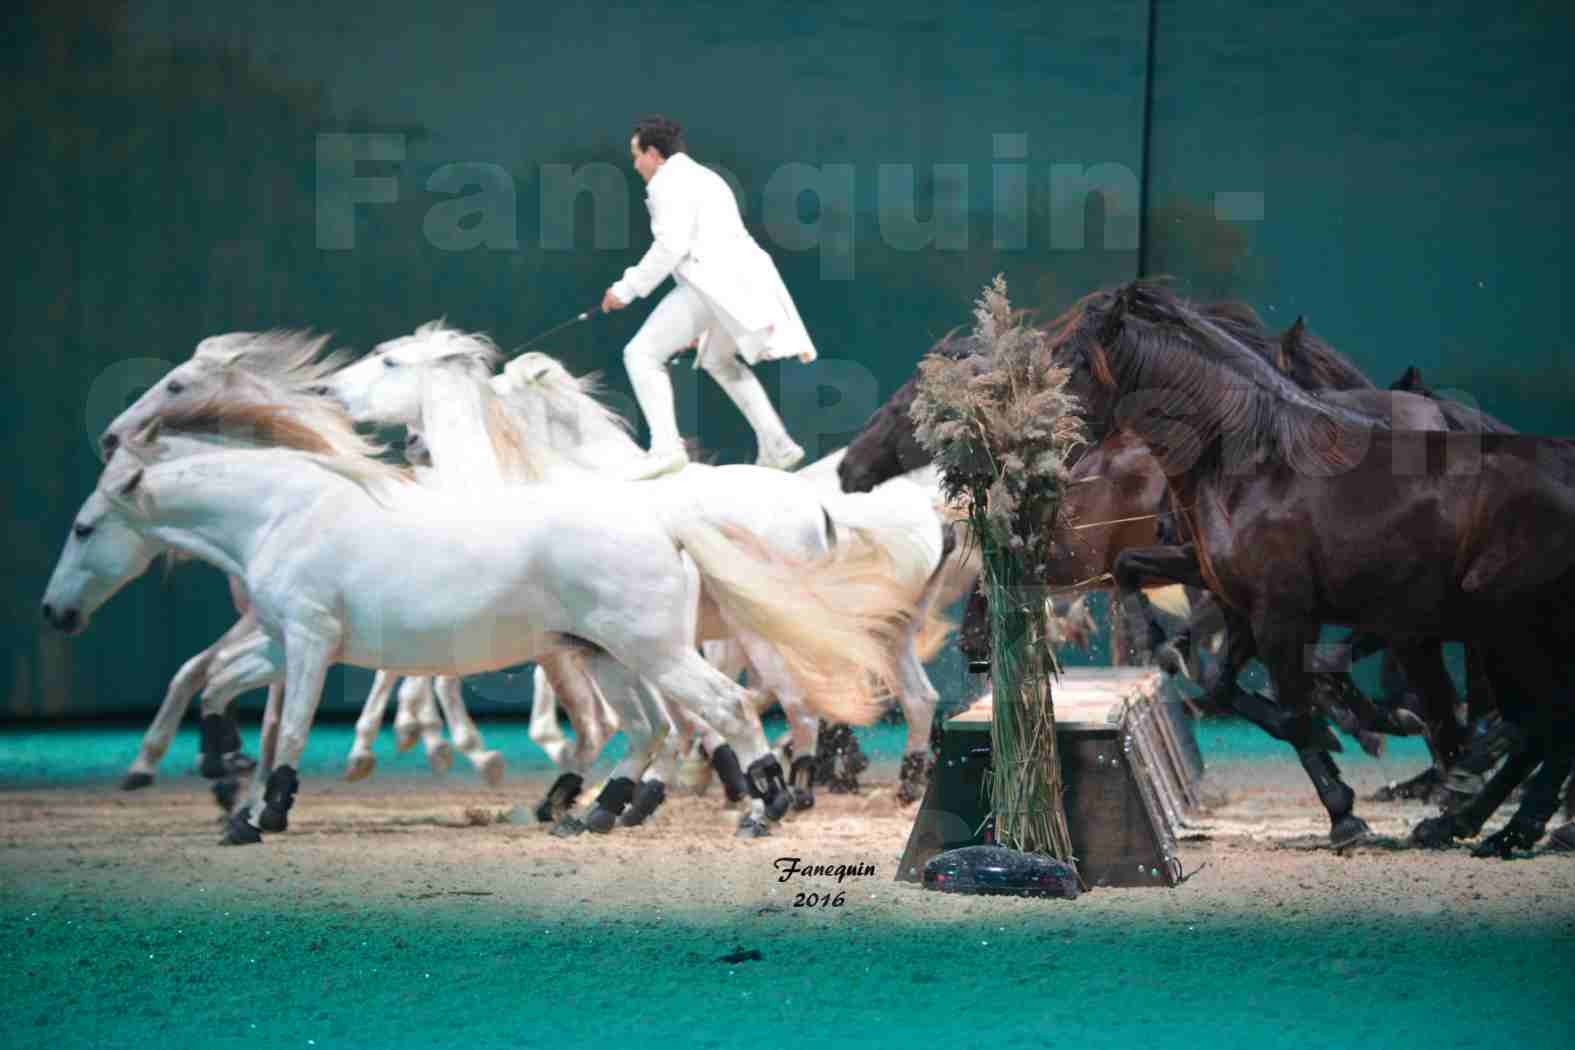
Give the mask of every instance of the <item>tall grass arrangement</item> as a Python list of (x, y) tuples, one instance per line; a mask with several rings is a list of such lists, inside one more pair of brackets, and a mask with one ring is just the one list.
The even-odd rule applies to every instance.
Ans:
[(998, 275), (976, 303), (974, 339), (991, 366), (933, 355), (921, 362), (919, 389), (911, 411), (919, 439), (940, 468), (945, 495), (966, 520), (983, 559), (982, 580), (991, 613), (993, 697), (991, 802), (999, 844), (1074, 864), (1064, 809), (1051, 683), (1059, 670), (1050, 638), (1051, 610), (1048, 591), (1039, 583), (1049, 555), (1070, 453), (1085, 440), (1076, 400), (1064, 390), (1069, 372), (1054, 366), (1047, 336), (1010, 307), (1005, 279)]

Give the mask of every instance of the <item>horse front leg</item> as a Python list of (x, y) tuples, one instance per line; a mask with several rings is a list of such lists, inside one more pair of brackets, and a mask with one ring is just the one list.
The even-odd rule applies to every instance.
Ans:
[(1260, 659), (1269, 671), (1280, 706), (1292, 717), (1290, 740), (1330, 819), (1329, 841), (1336, 850), (1353, 844), (1370, 835), (1369, 826), (1354, 813), (1355, 792), (1341, 779), (1340, 772), (1330, 755), (1316, 745), (1314, 733), (1315, 718), (1311, 704), (1311, 685), (1304, 663), (1304, 654), (1317, 638), (1319, 626), (1315, 623), (1259, 612), (1253, 618), (1253, 631)]
[(299, 629), (286, 633), (284, 698), (273, 762), (256, 770), (245, 801), (234, 809), (220, 844), (237, 845), (261, 843), (263, 832), (285, 832), (299, 784), (298, 769), (320, 699), (326, 675), (338, 646), (338, 638)]
[[(1111, 565), (1111, 572), (1116, 584), (1121, 623), (1124, 627), (1128, 645), (1136, 662), (1147, 663), (1156, 656), (1155, 639), (1164, 640), (1164, 632), (1158, 621), (1152, 604), (1142, 589), (1146, 582), (1161, 580), (1202, 588), (1207, 587), (1193, 544), (1128, 548), (1116, 556)], [(1186, 663), (1180, 653), (1172, 648), (1163, 653), (1167, 673), (1181, 673)]]

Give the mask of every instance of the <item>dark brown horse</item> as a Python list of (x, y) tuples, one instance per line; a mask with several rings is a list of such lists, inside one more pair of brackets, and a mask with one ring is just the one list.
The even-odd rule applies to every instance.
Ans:
[[(1541, 763), (1513, 820), (1478, 851), (1502, 854), (1540, 838), (1575, 754), (1569, 724), (1575, 699), (1571, 586), (1575, 581), (1575, 442), (1515, 435), (1392, 431), (1309, 394), (1206, 316), (1158, 285), (1142, 282), (1087, 297), (1053, 325), (1054, 361), (1073, 370), (1071, 389), (1087, 407), (1097, 435), (1120, 427), (1143, 439), (1164, 467), (1177, 506), (1191, 526), (1202, 576), (1216, 595), (1247, 622), (1283, 706), (1310, 714), (1309, 674), (1303, 658), (1323, 623), (1343, 624), (1401, 640), (1429, 637), (1479, 641), (1504, 715), (1527, 731), (1528, 743), (1463, 811), (1419, 826), (1418, 839), (1432, 844), (1473, 833), (1518, 782)], [(1320, 769), (1300, 750), (1328, 810), (1335, 842), (1350, 829), (1352, 796), (1332, 768)]]

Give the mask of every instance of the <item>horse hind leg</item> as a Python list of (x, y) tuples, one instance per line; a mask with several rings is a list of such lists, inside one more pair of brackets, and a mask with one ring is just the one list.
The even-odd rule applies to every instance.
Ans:
[(388, 701), (399, 677), (384, 670), (377, 670), (373, 682), (355, 726), (353, 744), (347, 759), (344, 779), (348, 781), (358, 781), (370, 775), (376, 764), (373, 746), (381, 728)]
[(505, 772), (505, 760), (500, 752), (486, 749), (480, 733), (469, 713), (464, 701), (462, 682), (458, 677), (442, 676), (434, 679), (434, 689), (448, 726), (453, 746), (473, 764), (487, 785), (494, 787), (501, 785)]
[(594, 682), (597, 690), (615, 710), (628, 741), (628, 747), (583, 819), (566, 812), (551, 831), (557, 837), (567, 837), (589, 831), (602, 834), (612, 831), (624, 810), (635, 798), (639, 780), (649, 765), (654, 751), (662, 744), (668, 729), (665, 716), (644, 692), (644, 686), (637, 674), (605, 654), (598, 653), (584, 660), (586, 673)]

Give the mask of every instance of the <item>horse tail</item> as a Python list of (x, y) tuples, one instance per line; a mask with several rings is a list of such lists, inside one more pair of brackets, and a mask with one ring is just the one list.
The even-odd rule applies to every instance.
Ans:
[(695, 521), (672, 525), (671, 535), (697, 566), (703, 587), (730, 626), (757, 635), (772, 644), (806, 693), (811, 710), (827, 720), (867, 725), (879, 717), (898, 680), (894, 644), (912, 601), (909, 592), (892, 575), (889, 559), (878, 547), (806, 561), (777, 555), (750, 533), (734, 528)]
[(954, 571), (949, 571), (957, 540), (935, 510), (933, 496), (921, 486), (902, 479), (892, 479), (868, 493), (828, 493), (822, 497), (828, 520), (835, 523), (844, 550), (874, 549), (883, 551), (891, 560), (893, 575), (911, 596), (909, 619), (914, 647), (921, 662), (931, 660), (944, 645), (954, 625), (943, 614), (950, 601), (941, 599), (955, 588)]

